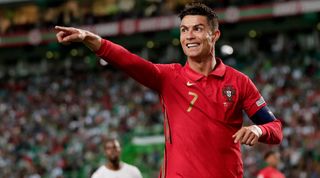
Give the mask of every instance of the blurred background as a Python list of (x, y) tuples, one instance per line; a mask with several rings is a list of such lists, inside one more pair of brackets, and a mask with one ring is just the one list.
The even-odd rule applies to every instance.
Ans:
[[(0, 177), (7, 178), (82, 178), (89, 177), (96, 168), (105, 162), (102, 146), (102, 142), (107, 135), (121, 139), (123, 150), (122, 159), (139, 167), (145, 178), (153, 178), (157, 177), (163, 155), (163, 125), (161, 108), (157, 94), (135, 82), (126, 75), (101, 60), (80, 44), (65, 46), (58, 44), (55, 39), (54, 25), (74, 26), (87, 29), (124, 46), (134, 53), (156, 63), (166, 63), (177, 62), (183, 64), (186, 60), (179, 43), (179, 21), (177, 14), (189, 0), (23, 0), (0, 0)], [(258, 87), (271, 109), (282, 122), (284, 139), (280, 146), (273, 146), (260, 144), (253, 147), (242, 146), (245, 178), (254, 178), (264, 165), (263, 156), (266, 151), (275, 150), (280, 152), (282, 161), (279, 168), (289, 178), (320, 178), (320, 12), (320, 0), (303, 0), (299, 1), (281, 0), (209, 0), (204, 2), (215, 9), (220, 19), (222, 35), (217, 44), (216, 53), (227, 64), (242, 71), (250, 77)], [(245, 125), (252, 123), (246, 118)]]

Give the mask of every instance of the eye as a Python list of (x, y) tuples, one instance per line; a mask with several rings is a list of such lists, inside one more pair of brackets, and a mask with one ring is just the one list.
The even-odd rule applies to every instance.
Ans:
[(202, 31), (202, 28), (197, 26), (194, 28), (195, 31), (200, 32)]
[(180, 32), (186, 32), (187, 31), (186, 28), (182, 28), (181, 27)]

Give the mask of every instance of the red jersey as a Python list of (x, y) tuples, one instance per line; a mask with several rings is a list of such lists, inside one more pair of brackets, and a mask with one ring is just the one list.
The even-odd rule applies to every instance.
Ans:
[[(102, 40), (102, 47), (95, 53), (104, 59), (114, 66), (119, 68), (124, 71), (140, 83), (158, 92), (160, 96), (163, 107), (164, 116), (165, 146), (165, 157), (160, 177), (171, 178), (242, 178), (243, 174), (242, 162), (240, 148), (240, 143), (234, 143), (232, 136), (235, 133), (242, 127), (243, 119), (243, 110), (250, 116), (266, 105), (263, 99), (254, 85), (248, 77), (223, 63), (220, 59), (217, 59), (217, 66), (207, 77), (194, 71), (189, 67), (188, 63), (184, 66), (177, 64), (154, 64), (135, 55), (120, 46), (106, 40)], [(281, 125), (278, 120), (259, 126), (262, 129), (263, 133), (259, 140), (268, 143), (278, 143), (281, 138)]]
[(284, 174), (281, 173), (281, 172), (274, 168), (270, 166), (269, 166), (265, 168), (260, 171), (257, 178), (285, 178)]

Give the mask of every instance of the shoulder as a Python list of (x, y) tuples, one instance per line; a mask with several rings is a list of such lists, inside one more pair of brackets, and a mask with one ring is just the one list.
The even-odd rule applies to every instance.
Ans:
[(104, 167), (106, 166), (101, 166), (92, 174), (91, 178), (100, 178), (101, 176), (102, 175), (103, 175), (107, 172), (109, 171)]
[(182, 67), (182, 65), (178, 63), (172, 63), (168, 64), (156, 64), (156, 66), (158, 66), (160, 68), (171, 70), (181, 69)]
[(130, 170), (138, 170), (138, 168), (136, 166), (123, 162), (124, 168)]
[(267, 167), (266, 167), (259, 172), (258, 177), (258, 178), (262, 178), (273, 177), (273, 176), (281, 178), (283, 177), (283, 174), (279, 171), (276, 169), (269, 166)]
[(180, 72), (181, 74), (181, 71), (183, 68), (181, 64), (177, 63), (173, 63), (169, 64), (156, 64), (157, 67), (160, 72), (164, 78), (170, 78), (174, 76), (176, 77)]
[(247, 75), (240, 71), (230, 66), (226, 65), (226, 70), (224, 80), (234, 84), (235, 85), (239, 87), (236, 87), (242, 90), (240, 91), (244, 91), (244, 92), (248, 90), (248, 88), (250, 89), (255, 87), (254, 84), (251, 79)]
[(270, 168), (266, 167), (262, 169), (261, 169), (258, 174), (257, 178), (266, 178), (268, 171), (269, 173), (268, 169)]
[(227, 75), (231, 75), (231, 76), (239, 78), (245, 80), (249, 79), (249, 77), (247, 75), (240, 71), (228, 65), (224, 65), (226, 66), (226, 73)]
[(95, 172), (100, 172), (105, 170), (106, 169), (105, 166), (104, 167), (103, 165), (99, 167)]
[(123, 168), (125, 168), (123, 169), (134, 174), (140, 175), (141, 174), (140, 171), (136, 166), (123, 162), (124, 166)]

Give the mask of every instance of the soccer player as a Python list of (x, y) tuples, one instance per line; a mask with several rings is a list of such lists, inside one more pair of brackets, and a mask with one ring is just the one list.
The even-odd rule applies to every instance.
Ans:
[[(165, 141), (164, 159), (159, 178), (243, 178), (243, 165), (241, 157), (240, 144), (254, 145), (258, 142), (270, 144), (279, 144), (282, 139), (281, 123), (273, 114), (249, 77), (229, 66), (225, 65), (221, 59), (215, 56), (215, 44), (220, 36), (217, 16), (213, 10), (201, 3), (193, 3), (186, 6), (180, 15), (181, 22), (180, 27), (180, 42), (187, 59), (185, 66), (176, 63), (170, 64), (154, 64), (130, 52), (124, 48), (88, 31), (71, 27), (56, 27), (58, 42), (65, 44), (72, 42), (81, 42), (110, 64), (122, 70), (142, 84), (158, 92), (163, 106)], [(244, 110), (254, 123), (249, 126), (243, 126), (243, 111)]]
[(266, 153), (264, 157), (264, 161), (266, 162), (267, 166), (260, 171), (257, 177), (258, 178), (285, 178), (284, 174), (279, 171), (278, 168), (277, 168), (280, 162), (280, 154), (274, 151), (270, 151)]
[(107, 160), (106, 164), (101, 166), (95, 171), (91, 177), (92, 178), (142, 178), (141, 172), (140, 172), (138, 168), (134, 166), (121, 161), (120, 159), (121, 149), (119, 141), (115, 139), (108, 139), (104, 144), (104, 149)]

